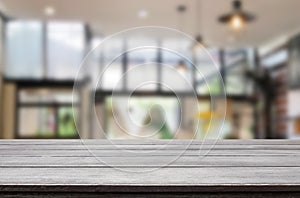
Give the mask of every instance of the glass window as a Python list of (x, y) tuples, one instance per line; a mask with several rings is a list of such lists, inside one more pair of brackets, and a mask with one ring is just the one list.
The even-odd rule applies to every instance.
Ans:
[(225, 58), (225, 62), (226, 90), (226, 94), (235, 95), (246, 95), (252, 93), (253, 85), (252, 81), (246, 77), (246, 71), (251, 70), (250, 65), (247, 56), (247, 50), (245, 49), (227, 49), (224, 54)]
[[(61, 137), (76, 137), (78, 134), (76, 128), (75, 121), (73, 115), (73, 108), (71, 107), (60, 107), (58, 110), (58, 136)], [(79, 113), (74, 113), (75, 115)]]
[(99, 78), (101, 67), (100, 69), (102, 58), (101, 47), (100, 45), (103, 39), (99, 38), (95, 37), (97, 38), (93, 38), (90, 43), (89, 48), (90, 51), (85, 62), (87, 62), (88, 66), (87, 72), (91, 79), (91, 84), (94, 89), (100, 79), (97, 78)]
[[(74, 120), (72, 107), (64, 107), (62, 106), (58, 107), (52, 106), (54, 107), (48, 106), (50, 107), (21, 107), (19, 111), (19, 131), (18, 135), (22, 138), (54, 138), (58, 137), (61, 138), (72, 137), (74, 138), (78, 136)], [(74, 110), (77, 111), (77, 109)]]
[(145, 98), (137, 97), (131, 97), (128, 101), (128, 97), (114, 97), (112, 98), (107, 98), (105, 102), (106, 110), (106, 120), (107, 137), (112, 139), (117, 138), (134, 139), (138, 138), (161, 139), (172, 139), (174, 136), (178, 127), (178, 122), (180, 115), (180, 105), (178, 101), (175, 97), (170, 98), (162, 97), (149, 97)]
[(6, 34), (6, 51), (5, 76), (13, 78), (41, 78), (43, 74), (43, 45), (42, 47), (43, 39), (43, 30), (42, 23), (37, 21), (11, 21), (7, 23)]
[(122, 78), (122, 74), (123, 70), (122, 65), (122, 60), (123, 56), (121, 56), (123, 52), (124, 48), (124, 41), (120, 39), (110, 39), (108, 40), (103, 42), (99, 51), (100, 51), (102, 58), (100, 67), (101, 67), (101, 80), (98, 85), (98, 88), (101, 88), (106, 90), (110, 90), (114, 89), (119, 90), (123, 87)]
[(51, 107), (37, 108), (39, 107), (24, 107), (19, 110), (19, 136), (24, 137), (53, 137), (55, 136), (56, 126), (55, 112), (55, 108)]
[(227, 100), (228, 105), (227, 106), (227, 111), (226, 118), (224, 123), (224, 127), (222, 128), (224, 137), (222, 138), (229, 139), (253, 139), (255, 136), (253, 132), (254, 116), (253, 118), (254, 108), (252, 104), (248, 102), (229, 100)]
[(207, 95), (217, 95), (222, 93), (221, 79), (220, 72), (220, 64), (219, 49), (214, 48), (210, 48), (205, 51), (202, 49), (195, 49), (194, 53), (195, 59), (196, 69), (197, 67), (196, 74), (196, 80), (197, 84), (196, 89), (198, 94)]
[(288, 50), (284, 49), (274, 53), (275, 54), (272, 54), (261, 60), (261, 65), (264, 67), (271, 68), (276, 66), (280, 66), (278, 65), (285, 63), (288, 59)]
[[(197, 113), (197, 125), (195, 125), (197, 133), (197, 138), (200, 139), (224, 139), (230, 133), (231, 133), (230, 129), (231, 125), (231, 103), (224, 99), (206, 100), (201, 100), (203, 99), (199, 100), (199, 110)], [(225, 114), (225, 110), (226, 112), (226, 117)]]
[(21, 103), (68, 103), (72, 104), (72, 101), (77, 102), (79, 102), (79, 98), (78, 94), (74, 94), (74, 98), (73, 95), (72, 90), (60, 89), (48, 89), (44, 88), (38, 89), (31, 89), (27, 88), (29, 89), (24, 89), (20, 90), (19, 95), (20, 99), (19, 99)]
[(47, 67), (48, 78), (61, 79), (74, 79), (83, 60), (85, 51), (85, 29), (83, 23), (71, 22), (49, 22), (47, 26), (47, 53), (48, 69)]
[(129, 49), (128, 58), (128, 69), (126, 75), (128, 79), (128, 90), (156, 90), (157, 86), (157, 57), (158, 55), (157, 42), (154, 40), (139, 39), (133, 40), (132, 39), (128, 41), (128, 51)]
[(162, 89), (169, 91), (173, 90), (176, 91), (193, 91), (192, 71), (192, 67), (190, 63), (191, 61), (191, 42), (187, 40), (179, 39), (174, 39), (164, 40), (162, 47), (162, 64), (163, 62), (162, 69)]
[[(28, 137), (35, 138), (41, 138), (72, 137), (76, 138), (77, 134), (75, 125), (74, 120), (74, 116), (78, 115), (79, 103), (79, 95), (77, 94), (73, 95), (72, 90), (62, 88), (58, 89), (49, 89), (43, 88), (35, 89), (29, 88), (25, 88), (19, 91), (19, 96), (18, 100), (19, 104), (18, 113), (19, 118), (18, 133), (19, 137), (24, 138)], [(75, 104), (74, 108), (75, 112), (73, 114), (73, 110), (72, 105)], [(73, 100), (78, 103), (72, 103)]]

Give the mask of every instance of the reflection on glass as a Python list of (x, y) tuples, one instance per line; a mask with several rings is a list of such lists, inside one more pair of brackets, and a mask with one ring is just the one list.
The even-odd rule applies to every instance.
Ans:
[(6, 53), (5, 76), (13, 78), (41, 78), (43, 74), (43, 60), (42, 31), (43, 30), (42, 23), (37, 21), (8, 21), (6, 28)]

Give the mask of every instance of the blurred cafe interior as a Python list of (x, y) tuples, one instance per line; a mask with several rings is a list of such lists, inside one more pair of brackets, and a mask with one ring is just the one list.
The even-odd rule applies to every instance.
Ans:
[(234, 139), (276, 139), (281, 138), (292, 139), (300, 137), (300, 48), (300, 0), (163, 0), (158, 2), (149, 0), (42, 0), (0, 0), (0, 33), (1, 59), (0, 72), (0, 139), (49, 139), (82, 138), (137, 139), (143, 138), (158, 139), (201, 139), (205, 138)]

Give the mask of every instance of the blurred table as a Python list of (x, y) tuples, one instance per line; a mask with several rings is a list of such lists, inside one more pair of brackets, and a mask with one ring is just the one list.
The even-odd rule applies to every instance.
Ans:
[(147, 195), (158, 197), (186, 197), (190, 196), (215, 197), (300, 197), (300, 142), (293, 140), (249, 140), (199, 141), (179, 140), (174, 141), (154, 140), (145, 141), (121, 140), (111, 142), (106, 140), (0, 140), (1, 165), (0, 172), (0, 197), (39, 197), (139, 197)]

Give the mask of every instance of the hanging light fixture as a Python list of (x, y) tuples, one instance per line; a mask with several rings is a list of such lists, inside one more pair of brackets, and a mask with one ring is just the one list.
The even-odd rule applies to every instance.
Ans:
[(187, 67), (184, 61), (182, 60), (180, 60), (177, 65), (176, 68), (179, 73), (184, 73), (187, 69)]
[(254, 20), (255, 18), (256, 17), (252, 14), (247, 12), (242, 9), (242, 2), (239, 0), (235, 0), (232, 2), (233, 10), (233, 11), (227, 14), (221, 15), (218, 20), (219, 20), (219, 22), (228, 24), (228, 25), (232, 30), (237, 31), (242, 30), (245, 25), (245, 24), (250, 22)]
[(201, 32), (201, 23), (202, 19), (201, 14), (201, 0), (196, 0), (196, 17), (195, 21), (196, 32), (198, 32), (195, 37), (195, 41), (192, 46), (192, 48), (193, 50), (199, 46), (199, 45), (203, 46), (207, 46), (206, 45), (203, 40), (203, 38), (201, 34), (199, 32)]
[[(177, 11), (179, 14), (179, 27), (180, 25), (179, 30), (182, 31), (183, 31), (183, 15), (186, 10), (186, 6), (184, 5), (180, 5), (177, 7)], [(184, 59), (183, 61), (182, 59), (178, 61), (176, 68), (178, 72), (183, 73), (188, 70), (188, 68), (184, 61)]]

